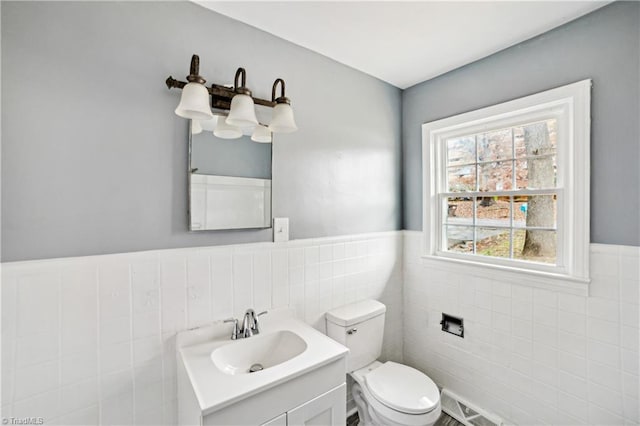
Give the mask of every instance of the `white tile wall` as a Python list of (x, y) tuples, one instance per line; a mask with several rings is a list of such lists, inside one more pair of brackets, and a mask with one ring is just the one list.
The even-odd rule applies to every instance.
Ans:
[(367, 298), (377, 298), (388, 306), (383, 358), (402, 361), (402, 232), (391, 232), (353, 236), (194, 249), (186, 249), (10, 263), (2, 264), (2, 417), (42, 416), (50, 424), (153, 424), (176, 424), (176, 392), (174, 338), (177, 331), (233, 316), (240, 317), (248, 306), (259, 310), (290, 306), (296, 309), (297, 316), (324, 332), (323, 312), (334, 307)]
[[(639, 328), (640, 248), (604, 245), (591, 245), (591, 273), (590, 298), (497, 281), (461, 273), (445, 262), (440, 269), (424, 266), (420, 257), (421, 233), (405, 231), (404, 264), (404, 362), (425, 372), (439, 384), (516, 424), (598, 424), (615, 425), (639, 423)], [(465, 317), (465, 339), (440, 331), (439, 321), (442, 312)]]

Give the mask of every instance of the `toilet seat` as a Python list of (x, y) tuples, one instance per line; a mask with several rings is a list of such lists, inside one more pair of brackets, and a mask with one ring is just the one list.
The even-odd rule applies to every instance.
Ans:
[(415, 415), (427, 413), (433, 410), (439, 405), (440, 397), (438, 388), (430, 378), (419, 371), (408, 366), (389, 361), (365, 375), (364, 380), (368, 389), (373, 397), (379, 402), (391, 409), (402, 413)]

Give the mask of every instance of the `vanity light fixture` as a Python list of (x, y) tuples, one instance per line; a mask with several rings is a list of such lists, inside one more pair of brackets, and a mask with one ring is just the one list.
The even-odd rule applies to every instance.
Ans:
[[(285, 81), (279, 78), (275, 80), (272, 89), (272, 102), (275, 102), (272, 120), (269, 129), (275, 133), (291, 133), (297, 131), (297, 126), (295, 122), (292, 109), (290, 105), (290, 99), (285, 96)], [(280, 97), (276, 98), (275, 99), (277, 86), (280, 82), (281, 92)]]
[(260, 143), (272, 143), (272, 136), (271, 132), (267, 126), (260, 124), (258, 124), (255, 128), (251, 137), (252, 141)]
[(241, 128), (228, 124), (228, 118), (225, 116), (219, 115), (221, 116), (217, 116), (217, 124), (213, 132), (214, 135), (222, 139), (236, 139), (242, 137), (243, 133)]
[[(246, 86), (246, 72), (244, 68), (238, 68), (235, 76), (234, 87), (232, 88), (223, 85), (213, 84), (209, 87), (204, 86), (205, 80), (199, 74), (199, 56), (194, 54), (191, 60), (190, 73), (186, 82), (179, 81), (169, 76), (165, 82), (168, 88), (177, 88), (183, 90), (181, 100), (175, 112), (180, 117), (202, 121), (202, 127), (207, 130), (209, 120), (217, 120), (216, 130), (223, 121), (228, 125), (235, 126), (237, 130), (232, 134), (243, 133), (240, 129), (249, 127), (254, 128), (259, 125), (255, 112), (255, 105), (273, 108), (273, 117), (267, 129), (274, 133), (290, 133), (297, 130), (289, 98), (285, 97), (285, 84), (283, 79), (279, 78), (275, 80), (272, 89), (272, 97), (271, 101), (253, 97), (251, 92)], [(230, 111), (228, 117), (224, 120), (217, 119), (211, 112), (212, 107), (218, 109)], [(279, 97), (275, 97), (277, 84), (281, 84), (281, 93)], [(259, 132), (264, 132), (260, 128)]]

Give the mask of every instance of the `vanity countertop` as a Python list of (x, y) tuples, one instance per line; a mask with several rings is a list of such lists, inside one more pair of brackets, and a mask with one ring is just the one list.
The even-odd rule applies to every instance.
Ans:
[[(203, 416), (270, 388), (328, 364), (347, 355), (348, 349), (305, 323), (294, 318), (289, 309), (270, 311), (268, 315), (260, 318), (261, 334), (244, 339), (230, 340), (231, 326), (220, 322), (193, 330), (189, 330), (179, 334), (177, 338), (177, 361), (183, 364), (192, 386)], [(296, 334), (306, 343), (306, 349), (292, 358), (279, 364), (254, 373), (246, 374), (229, 374), (216, 367), (212, 359), (212, 353), (219, 348), (229, 349), (227, 345), (236, 345), (233, 349), (243, 350), (243, 342), (263, 337), (281, 331), (286, 331)], [(254, 340), (251, 344), (259, 344), (260, 340)]]

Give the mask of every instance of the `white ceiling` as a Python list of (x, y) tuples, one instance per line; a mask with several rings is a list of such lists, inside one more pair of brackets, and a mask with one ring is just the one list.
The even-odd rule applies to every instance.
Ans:
[(465, 1), (382, 2), (268, 1), (215, 1), (193, 0), (198, 4), (222, 14), (260, 29), (321, 54), (401, 88), (406, 88), (482, 58), (547, 31), (603, 6), (609, 2), (591, 1)]

